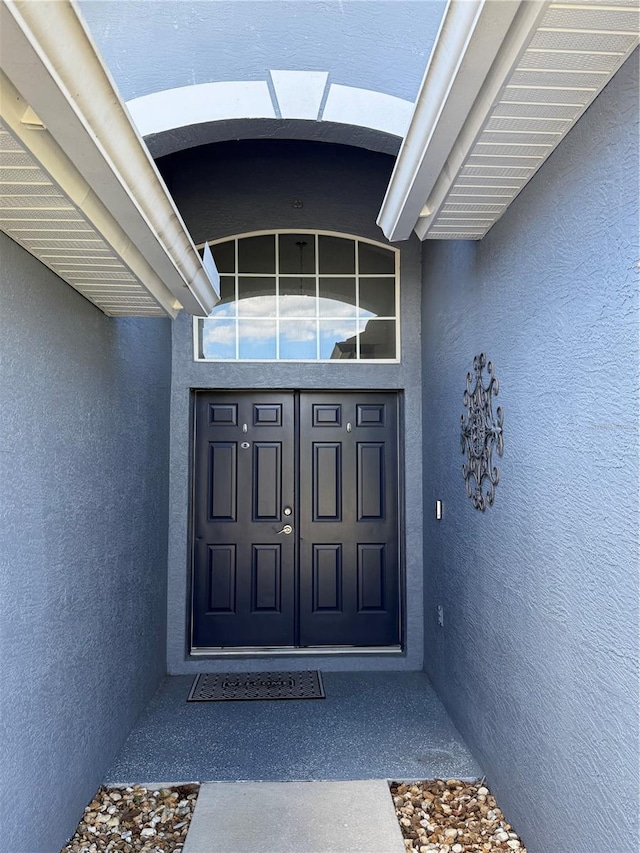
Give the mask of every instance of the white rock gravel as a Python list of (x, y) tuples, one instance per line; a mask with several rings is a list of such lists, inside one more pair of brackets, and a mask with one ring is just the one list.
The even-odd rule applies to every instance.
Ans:
[(391, 793), (402, 832), (407, 853), (527, 853), (524, 844), (504, 817), (491, 793), (482, 781), (469, 783), (454, 779), (407, 783), (390, 783)]
[(183, 847), (197, 798), (199, 785), (193, 784), (152, 790), (139, 786), (120, 788), (100, 788), (87, 807), (74, 835), (60, 853), (179, 853)]

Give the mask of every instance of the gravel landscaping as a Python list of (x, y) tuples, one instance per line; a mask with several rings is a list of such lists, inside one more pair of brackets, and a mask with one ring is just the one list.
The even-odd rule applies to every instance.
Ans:
[[(482, 780), (472, 783), (450, 779), (408, 783), (391, 783), (390, 788), (407, 853), (526, 853), (525, 846), (505, 818)], [(60, 853), (178, 853), (182, 851), (200, 787), (192, 784), (152, 790), (139, 786), (120, 788), (101, 787), (87, 807), (74, 835)]]
[(503, 853), (527, 853), (524, 844), (506, 821), (494, 798), (481, 780), (473, 783), (450, 779), (410, 783), (391, 783), (390, 788), (399, 822), (405, 841), (406, 850), (412, 853)]
[(182, 851), (200, 787), (194, 784), (152, 790), (139, 786), (120, 788), (100, 788), (87, 807), (74, 835), (60, 853), (140, 853), (178, 853)]

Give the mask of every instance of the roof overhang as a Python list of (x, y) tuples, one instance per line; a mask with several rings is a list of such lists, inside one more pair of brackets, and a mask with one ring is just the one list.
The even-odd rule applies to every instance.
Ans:
[(217, 302), (217, 271), (206, 269), (178, 212), (105, 67), (75, 5), (69, 0), (34, 2), (0, 2), (0, 228), (109, 315), (176, 315), (182, 307), (194, 315), (207, 315)]
[(482, 239), (638, 44), (638, 6), (631, 0), (583, 0), (579, 2), (550, 2), (546, 0), (450, 0), (445, 13), (377, 222), (391, 241), (407, 239), (414, 229), (421, 239)]

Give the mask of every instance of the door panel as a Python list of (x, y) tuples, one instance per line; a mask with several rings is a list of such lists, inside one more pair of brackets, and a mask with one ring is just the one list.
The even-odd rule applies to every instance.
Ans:
[(208, 592), (208, 611), (212, 613), (233, 613), (235, 609), (235, 599), (236, 581), (235, 577), (236, 565), (236, 552), (235, 545), (207, 545), (208, 561), (207, 570)]
[(280, 594), (281, 574), (281, 547), (279, 543), (274, 545), (252, 545), (252, 613), (268, 611), (277, 613), (281, 613), (281, 598)]
[(339, 612), (341, 608), (342, 576), (342, 544), (313, 544), (312, 549), (312, 555), (313, 611), (330, 611)]
[(209, 505), (208, 522), (236, 522), (238, 476), (237, 465), (237, 442), (209, 442), (209, 459), (207, 472)]
[[(196, 394), (196, 424), (194, 462), (193, 646), (197, 648), (252, 646), (386, 646), (400, 643), (399, 597), (397, 396), (392, 393), (200, 392)], [(289, 524), (292, 533), (281, 532)]]
[[(312, 520), (319, 522), (334, 521), (341, 522), (342, 482), (342, 472), (341, 443), (315, 442), (313, 446), (312, 505)], [(301, 494), (301, 510), (304, 514), (307, 510), (307, 494)]]
[(356, 442), (357, 462), (357, 522), (368, 520), (383, 520), (385, 510), (385, 444), (378, 442)]
[(397, 456), (397, 398), (395, 394), (329, 393), (309, 393), (300, 394), (300, 552), (299, 645), (304, 646), (342, 645), (361, 646), (392, 645), (399, 643), (398, 463)]
[(196, 394), (196, 427), (194, 465), (194, 550), (192, 643), (194, 647), (294, 645), (294, 592), (295, 536), (281, 534), (284, 506), (294, 506), (294, 396), (259, 392), (252, 394)]
[(281, 505), (282, 485), (281, 481), (282, 467), (282, 448), (280, 442), (254, 442), (253, 447), (253, 486), (252, 490), (253, 502), (253, 515), (252, 519), (254, 522), (265, 521), (278, 522), (281, 518)]

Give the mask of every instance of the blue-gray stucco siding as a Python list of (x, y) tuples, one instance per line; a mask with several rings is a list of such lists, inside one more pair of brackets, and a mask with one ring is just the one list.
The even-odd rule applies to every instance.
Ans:
[[(81, 10), (125, 100), (167, 89), (217, 81), (267, 80), (271, 69), (329, 71), (329, 82), (378, 91), (410, 100), (415, 99), (446, 3), (442, 0), (381, 0), (371, 3), (324, 0), (320, 2), (300, 2), (296, 0), (201, 0), (197, 2), (135, 1), (115, 3), (110, 0), (82, 0)], [(147, 51), (140, 50), (140, 44), (154, 45), (152, 62)]]
[[(423, 256), (425, 591), (425, 668), (453, 718), (485, 770), (500, 804), (525, 840), (529, 853), (591, 853), (605, 844), (620, 853), (637, 853), (638, 846), (638, 348), (638, 57), (636, 51), (482, 243), (424, 243)], [(481, 514), (466, 496), (461, 470), (460, 423), (465, 376), (480, 351), (493, 360), (501, 388), (495, 404), (504, 408), (504, 448), (494, 506)], [(444, 501), (444, 519), (438, 523), (431, 512), (436, 498)], [(444, 629), (437, 626), (436, 605), (444, 605)]]
[[(191, 320), (183, 315), (173, 325), (161, 320), (110, 320), (2, 234), (0, 309), (1, 432), (0, 461), (0, 592), (1, 846), (11, 853), (48, 853), (64, 843), (93, 789), (168, 666), (169, 672), (287, 667), (416, 669), (423, 666), (488, 776), (491, 787), (532, 853), (591, 853), (602, 842), (618, 853), (636, 853), (638, 834), (638, 500), (637, 51), (481, 244), (407, 241), (401, 248), (402, 363), (397, 365), (202, 364), (193, 362)], [(404, 656), (191, 661), (187, 655), (188, 574), (189, 406), (191, 388), (267, 388), (398, 388), (405, 396), (404, 434), (407, 648)], [(133, 3), (85, 2), (81, 5), (125, 99), (212, 80), (267, 80), (269, 69), (328, 70), (330, 82), (414, 98), (445, 4), (417, 1), (379, 3), (183, 2)], [(195, 241), (266, 229), (309, 228), (383, 239), (374, 223), (393, 163), (386, 155), (324, 145), (244, 142), (197, 149), (160, 163)], [(495, 505), (482, 515), (465, 496), (458, 433), (466, 373), (481, 350), (494, 361), (505, 415), (505, 447)], [(434, 520), (434, 500), (444, 501), (444, 519)], [(436, 605), (444, 606), (444, 628), (437, 627)], [(153, 62), (139, 48), (141, 43), (154, 45)]]
[[(188, 316), (178, 317), (173, 332), (168, 639), (168, 669), (172, 675), (196, 671), (268, 669), (274, 667), (274, 658), (187, 659), (188, 594), (189, 420), (191, 388), (397, 389), (404, 392), (404, 412), (405, 550), (406, 596), (406, 650), (404, 655), (361, 655), (277, 658), (278, 668), (319, 667), (326, 670), (387, 669), (420, 669), (422, 665), (422, 526), (420, 322), (420, 245), (415, 238), (401, 247), (401, 286), (402, 363), (384, 365), (353, 363), (297, 364), (206, 363), (194, 362), (192, 322)], [(320, 143), (266, 142), (225, 143), (196, 149), (158, 161), (195, 242), (259, 230), (299, 228), (333, 231), (387, 242), (374, 223), (394, 161), (387, 155)], [(294, 198), (303, 202), (303, 208), (293, 207)]]
[(0, 233), (0, 386), (3, 392), (0, 413), (0, 709), (2, 744), (0, 751), (0, 848), (7, 853), (53, 853), (66, 842), (108, 765), (165, 673), (166, 577), (170, 356), (169, 320), (109, 319), (14, 242)]

